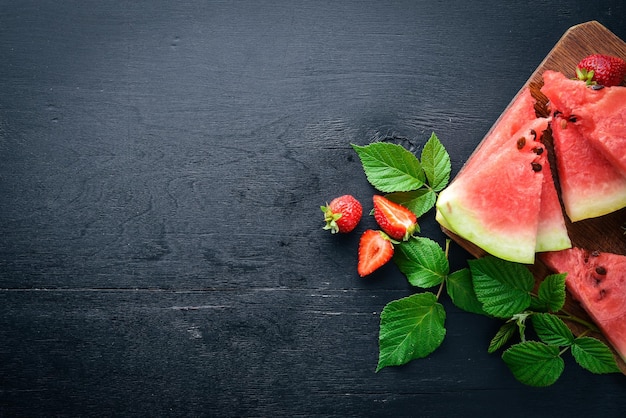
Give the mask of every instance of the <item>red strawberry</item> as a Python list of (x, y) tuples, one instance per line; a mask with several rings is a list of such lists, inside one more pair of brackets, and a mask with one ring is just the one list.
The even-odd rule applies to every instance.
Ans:
[(351, 231), (356, 227), (360, 220), (362, 215), (362, 205), (357, 199), (350, 195), (344, 195), (334, 199), (328, 204), (325, 206), (321, 206), (321, 210), (324, 212), (324, 220), (326, 224), (323, 229), (332, 231), (330, 233), (346, 233)]
[(612, 56), (600, 54), (594, 54), (584, 58), (577, 64), (576, 71), (577, 78), (584, 81), (589, 85), (596, 84), (602, 85), (606, 87), (620, 85), (626, 75), (626, 61), (620, 58)]
[(419, 231), (416, 215), (407, 208), (380, 195), (373, 195), (374, 209), (374, 215), (375, 219), (381, 228), (392, 238), (398, 240), (407, 240), (412, 236), (414, 232)]
[(367, 229), (362, 235), (360, 239), (358, 254), (358, 265), (357, 269), (358, 273), (361, 277), (365, 277), (384, 265), (393, 257), (394, 251), (393, 245), (388, 236), (382, 231)]

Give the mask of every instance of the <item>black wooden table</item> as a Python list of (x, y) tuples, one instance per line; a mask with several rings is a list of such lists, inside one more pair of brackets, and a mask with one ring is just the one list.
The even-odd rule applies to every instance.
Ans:
[[(353, 193), (370, 209), (372, 190), (350, 145), (394, 137), (419, 149), (434, 130), (451, 154), (454, 175), (485, 133), (562, 34), (573, 25), (594, 19), (626, 39), (626, 7), (622, 1), (432, 1), (31, 1), (4, 1), (0, 10), (0, 416), (491, 416), (621, 416), (626, 404), (626, 378), (621, 375), (592, 376), (567, 357), (564, 375), (553, 387), (538, 389), (523, 386), (514, 379), (498, 355), (486, 354), (487, 345), (500, 323), (461, 311), (445, 297), (447, 335), (442, 346), (428, 358), (376, 373), (379, 314), (386, 303), (415, 292), (393, 263), (366, 280), (356, 275), (358, 234), (375, 223), (368, 215), (354, 234), (338, 237), (323, 231), (319, 206), (338, 194)], [(430, 212), (421, 220), (422, 234), (443, 243), (444, 237)], [(455, 268), (465, 267), (469, 254), (453, 245), (450, 260)]]

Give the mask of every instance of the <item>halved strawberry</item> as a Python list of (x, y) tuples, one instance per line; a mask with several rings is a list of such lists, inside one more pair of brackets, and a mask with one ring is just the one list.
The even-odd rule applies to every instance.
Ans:
[(393, 245), (389, 238), (384, 232), (376, 230), (368, 229), (362, 235), (360, 239), (358, 254), (358, 264), (357, 269), (358, 273), (361, 277), (365, 277), (384, 265), (393, 257), (394, 251)]
[(374, 209), (374, 215), (375, 219), (384, 232), (385, 232), (393, 239), (407, 241), (415, 232), (419, 232), (419, 228), (417, 223), (417, 219), (414, 213), (407, 208), (380, 195), (373, 195)]
[(351, 231), (356, 227), (360, 220), (362, 215), (362, 206), (360, 202), (351, 195), (344, 195), (333, 199), (329, 204), (320, 207), (324, 215), (324, 219), (325, 225), (323, 229), (332, 231), (330, 233), (346, 233)]

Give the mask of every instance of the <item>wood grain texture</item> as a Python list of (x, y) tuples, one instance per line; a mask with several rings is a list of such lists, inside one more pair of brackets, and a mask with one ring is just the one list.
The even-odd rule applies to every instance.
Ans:
[[(542, 73), (546, 70), (558, 71), (571, 75), (577, 64), (583, 57), (596, 53), (601, 53), (626, 58), (626, 43), (597, 21), (591, 21), (574, 26), (567, 30), (520, 90), (530, 88), (531, 93), (537, 101), (536, 109), (539, 116), (548, 117), (546, 110), (547, 99), (540, 91), (543, 84)], [(572, 223), (564, 213), (567, 229), (573, 246), (587, 249), (626, 255), (626, 240), (623, 227), (626, 222), (626, 208), (605, 216)], [(444, 228), (445, 233), (476, 257), (485, 256), (485, 251)], [(530, 267), (538, 284), (551, 272), (540, 260), (536, 260), (535, 264)], [(585, 319), (591, 320), (576, 301), (568, 294), (565, 309)], [(577, 334), (585, 331), (584, 327), (574, 322), (568, 322), (568, 326)], [(616, 358), (622, 371), (626, 374), (626, 363), (615, 353)], [(557, 170), (553, 168), (557, 190), (561, 190), (558, 181)], [(604, 336), (598, 333), (592, 334), (608, 343)], [(479, 144), (474, 152), (481, 151)], [(550, 141), (548, 138), (548, 147), (552, 150)]]
[[(3, 3), (0, 24), (0, 416), (198, 416), (233, 417), (492, 416), (510, 410), (509, 416), (569, 416), (602, 411), (604, 417), (621, 417), (626, 404), (623, 375), (594, 376), (577, 367), (569, 356), (562, 380), (543, 392), (519, 385), (498, 356), (485, 351), (500, 323), (460, 311), (445, 297), (447, 336), (441, 348), (427, 359), (376, 373), (379, 315), (386, 303), (415, 292), (393, 264), (366, 280), (357, 277), (355, 265), (359, 233), (376, 224), (366, 215), (355, 234), (338, 237), (323, 232), (320, 205), (340, 193), (352, 192), (369, 209), (373, 192), (350, 145), (394, 137), (418, 152), (434, 130), (450, 151), (454, 172), (459, 169), (498, 115), (568, 27), (596, 18), (624, 37), (626, 9), (622, 1), (583, 2), (534, 0), (507, 5), (501, 2), (365, 1), (142, 0), (64, 1), (25, 0)], [(423, 234), (443, 243), (446, 238), (431, 215), (420, 220)], [(469, 253), (455, 244), (449, 252), (454, 269), (466, 267)]]

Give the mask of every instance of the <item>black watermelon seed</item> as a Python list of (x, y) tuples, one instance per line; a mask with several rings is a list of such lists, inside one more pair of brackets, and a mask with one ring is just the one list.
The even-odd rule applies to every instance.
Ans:
[(597, 274), (602, 275), (606, 275), (607, 271), (605, 270), (607, 269), (602, 266), (597, 266), (595, 270)]
[(522, 136), (517, 141), (517, 149), (520, 150), (525, 146), (526, 142), (526, 138)]
[(540, 172), (542, 169), (542, 165), (539, 163), (533, 162), (531, 163), (533, 171), (538, 172)]

